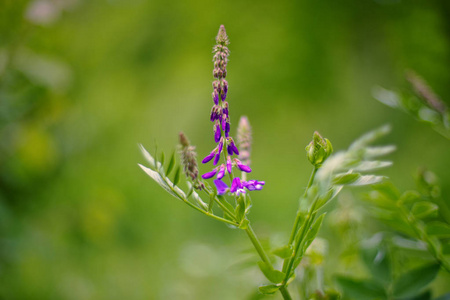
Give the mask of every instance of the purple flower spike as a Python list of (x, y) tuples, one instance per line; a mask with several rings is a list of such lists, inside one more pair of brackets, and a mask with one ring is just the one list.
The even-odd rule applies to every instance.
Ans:
[(218, 195), (222, 195), (226, 193), (229, 188), (226, 183), (222, 182), (222, 181), (218, 179), (213, 181), (217, 189)]
[(231, 159), (228, 155), (227, 160), (227, 170), (230, 175), (232, 171), (232, 164)]
[(235, 159), (237, 167), (242, 171), (248, 173), (252, 172), (250, 167), (243, 164), (237, 159)]
[(211, 178), (216, 174), (217, 170), (218, 169), (215, 169), (210, 172), (203, 174), (202, 177), (203, 179), (207, 179)]
[(220, 169), (217, 175), (217, 179), (222, 179), (224, 177), (225, 173), (225, 167), (223, 163), (220, 167)]
[(202, 161), (202, 163), (206, 163), (210, 161), (211, 161), (215, 154), (215, 151), (213, 151), (205, 157)]
[(220, 140), (221, 136), (221, 131), (219, 125), (220, 124), (216, 124), (216, 126), (214, 128), (214, 139), (217, 144)]

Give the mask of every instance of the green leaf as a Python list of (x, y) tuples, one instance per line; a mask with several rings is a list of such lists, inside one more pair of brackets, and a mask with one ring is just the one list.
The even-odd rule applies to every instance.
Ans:
[(263, 285), (265, 286), (260, 286), (259, 289), (260, 293), (268, 295), (271, 294), (273, 294), (279, 290), (281, 286), (275, 285)]
[(174, 186), (178, 184), (180, 179), (180, 168), (181, 170), (180, 166), (179, 166), (176, 171), (174, 178), (173, 183)]
[(427, 234), (438, 237), (439, 238), (450, 238), (450, 225), (446, 223), (438, 221), (434, 221), (436, 222), (431, 222), (427, 224), (426, 229)]
[(172, 190), (166, 183), (163, 179), (160, 174), (150, 169), (139, 164), (138, 164), (144, 172), (145, 172), (157, 183), (165, 190), (170, 194), (178, 199), (180, 199)]
[(175, 151), (174, 151), (169, 162), (166, 173), (167, 176), (170, 175), (171, 171), (172, 171), (175, 164)]
[(413, 296), (417, 294), (427, 287), (434, 279), (437, 275), (440, 267), (440, 265), (436, 263), (437, 264), (426, 265), (409, 271), (405, 273), (398, 278), (394, 282), (393, 289), (393, 293), (395, 297), (409, 297)]
[(354, 171), (361, 172), (366, 172), (379, 169), (382, 168), (390, 167), (392, 164), (392, 162), (388, 161), (363, 161), (355, 167), (353, 169)]
[(280, 247), (273, 250), (272, 253), (277, 256), (283, 259), (285, 259), (291, 257), (293, 250), (291, 246), (287, 245)]
[(374, 281), (370, 280), (359, 280), (346, 277), (342, 276), (337, 277), (337, 281), (339, 285), (342, 289), (346, 295), (353, 299), (362, 299), (366, 300), (377, 299), (386, 299), (386, 294), (384, 288), (378, 283)]
[(154, 169), (156, 169), (156, 162), (155, 160), (143, 146), (142, 144), (139, 144), (140, 149), (144, 157), (148, 162), (149, 163), (151, 168)]
[(272, 266), (267, 263), (263, 262), (264, 261), (259, 261), (258, 264), (259, 267), (267, 279), (273, 283), (281, 283), (283, 280), (285, 276), (286, 275), (282, 272), (277, 270), (274, 270)]
[(384, 156), (393, 152), (396, 150), (396, 147), (392, 145), (388, 145), (388, 146), (367, 147), (365, 149), (365, 154), (364, 156), (368, 159), (375, 158), (380, 156)]
[(362, 257), (364, 262), (375, 280), (384, 284), (390, 283), (392, 278), (391, 263), (389, 258), (389, 254), (385, 248), (378, 244), (370, 248), (362, 248), (361, 251)]
[(354, 142), (352, 144), (349, 148), (349, 150), (359, 150), (372, 143), (376, 140), (383, 136), (384, 136), (389, 133), (391, 129), (389, 125), (385, 125), (381, 127), (369, 132), (365, 134), (359, 138)]
[(208, 209), (208, 205), (205, 203), (194, 189), (193, 185), (189, 182), (187, 182), (187, 183), (189, 190), (187, 197), (192, 196), (193, 199), (195, 200), (199, 207), (206, 211)]
[(408, 204), (416, 202), (421, 198), (421, 195), (416, 191), (406, 191), (400, 196), (399, 201), (400, 203), (404, 204)]
[(380, 193), (388, 199), (394, 201), (398, 201), (396, 200), (400, 197), (400, 193), (398, 189), (394, 186), (392, 182), (388, 182), (386, 181), (372, 186), (372, 188)]
[(370, 185), (378, 183), (384, 180), (387, 177), (382, 176), (368, 175), (365, 175), (361, 176), (355, 181), (348, 185), (353, 186), (359, 186)]
[(354, 182), (359, 178), (361, 177), (361, 175), (357, 173), (347, 173), (343, 174), (339, 174), (334, 177), (332, 183), (335, 185), (345, 185), (350, 184)]
[(420, 202), (415, 203), (411, 211), (412, 213), (415, 217), (420, 219), (428, 217), (436, 216), (437, 214), (438, 206), (435, 204), (431, 202), (424, 201), (420, 201)]
[(305, 241), (303, 249), (303, 254), (305, 252), (316, 237), (319, 231), (326, 213), (321, 214), (314, 223), (309, 230), (306, 235)]

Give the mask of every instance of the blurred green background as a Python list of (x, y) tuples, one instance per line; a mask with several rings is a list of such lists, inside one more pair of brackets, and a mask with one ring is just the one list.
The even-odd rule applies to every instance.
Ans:
[[(255, 194), (251, 217), (255, 229), (262, 238), (271, 238), (281, 243), (286, 240), (295, 215), (298, 197), (304, 189), (311, 169), (303, 150), (315, 129), (331, 140), (335, 149), (343, 149), (365, 131), (386, 123), (393, 124), (393, 133), (383, 142), (397, 144), (397, 152), (390, 156), (395, 165), (384, 172), (402, 189), (414, 187), (413, 175), (418, 167), (427, 167), (440, 177), (444, 199), (450, 196), (450, 143), (425, 125), (374, 100), (370, 93), (375, 85), (401, 90), (408, 87), (404, 77), (404, 69), (411, 68), (425, 78), (444, 101), (450, 98), (450, 4), (449, 0), (409, 1), (394, 0), (288, 1), (233, 1), (69, 0), (0, 0), (0, 299), (250, 299), (257, 299), (255, 287), (265, 281), (256, 268), (244, 268), (236, 262), (252, 261), (250, 244), (243, 233), (206, 218), (170, 197), (137, 167), (144, 161), (136, 144), (142, 143), (150, 150), (156, 144), (168, 154), (175, 149), (178, 131), (183, 130), (197, 148), (200, 157), (204, 157), (214, 145), (209, 117), (212, 87), (212, 46), (220, 24), (225, 24), (231, 42), (228, 72), (230, 113), (233, 133), (240, 115), (247, 114), (254, 129), (252, 164), (254, 177), (267, 182), (264, 190)], [(436, 294), (443, 293), (450, 277), (444, 273), (434, 287)], [(322, 228), (322, 236), (333, 235), (333, 217)], [(358, 209), (358, 192), (342, 196), (353, 199), (349, 209)], [(327, 262), (335, 266), (340, 253), (333, 253)], [(353, 219), (360, 220), (365, 217), (362, 209)], [(339, 241), (330, 241), (330, 249), (338, 248)], [(210, 169), (206, 166), (201, 166), (201, 173)], [(368, 222), (365, 227), (378, 227)]]

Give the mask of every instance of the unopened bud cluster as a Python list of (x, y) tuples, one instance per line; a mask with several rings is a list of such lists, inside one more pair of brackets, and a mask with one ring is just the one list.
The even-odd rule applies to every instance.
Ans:
[(237, 139), (238, 145), (240, 149), (239, 159), (241, 160), (243, 164), (248, 165), (250, 165), (251, 144), (252, 142), (252, 133), (250, 124), (248, 119), (246, 116), (242, 116), (240, 119), (237, 130)]
[(179, 136), (181, 161), (186, 177), (190, 178), (193, 183), (195, 188), (200, 189), (204, 187), (203, 183), (199, 182), (198, 175), (199, 171), (198, 170), (197, 160), (196, 159), (197, 155), (195, 151), (195, 146), (190, 145), (190, 143), (188, 139), (184, 133), (180, 132)]
[(328, 139), (324, 138), (316, 131), (313, 136), (313, 140), (309, 143), (305, 149), (307, 154), (307, 157), (314, 167), (319, 168), (326, 159), (332, 154), (333, 150), (331, 143)]

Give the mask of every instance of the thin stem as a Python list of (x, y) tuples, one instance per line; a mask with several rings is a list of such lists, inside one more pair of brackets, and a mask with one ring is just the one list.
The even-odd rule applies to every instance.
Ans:
[[(299, 224), (301, 218), (301, 214), (300, 207), (297, 212), (297, 214), (292, 231), (290, 236), (289, 243), (287, 244), (291, 245), (293, 243)], [(303, 199), (306, 197), (308, 189), (311, 187), (318, 169), (319, 168), (315, 167), (314, 168), (312, 172), (307, 186), (305, 190), (304, 194), (302, 198)]]
[[(262, 246), (260, 242), (250, 224), (249, 224), (247, 228), (245, 230), (255, 248), (262, 260), (262, 261), (266, 263), (273, 268), (272, 264), (268, 256)], [(282, 285), (279, 290), (282, 295), (284, 300), (292, 300), (292, 299), (285, 285)]]
[[(235, 221), (235, 216), (233, 212), (232, 212), (225, 206), (223, 204), (215, 195), (214, 198), (215, 201), (223, 211), (230, 215)], [(211, 197), (210, 191), (206, 191), (206, 189), (204, 189), (205, 193), (207, 193), (207, 195)]]
[(280, 291), (283, 297), (283, 299), (288, 300), (292, 300), (292, 299), (287, 289), (287, 287), (283, 286), (281, 287), (280, 287), (279, 291)]
[[(286, 276), (282, 284), (284, 286), (286, 286), (288, 280), (298, 253), (300, 248), (300, 246), (304, 244), (304, 240), (311, 225), (315, 218), (316, 214), (315, 209), (318, 199), (318, 197), (316, 197), (310, 208), (310, 209), (303, 225), (301, 229), (302, 229), (299, 237), (296, 241), (296, 242), (292, 255), (289, 259), (286, 259), (283, 265), (283, 271), (285, 272)], [(285, 263), (288, 262), (286, 267)]]
[(266, 263), (270, 265), (272, 265), (260, 242), (252, 228), (250, 224), (249, 224), (247, 228), (245, 230), (249, 237), (251, 241), (262, 260)]

